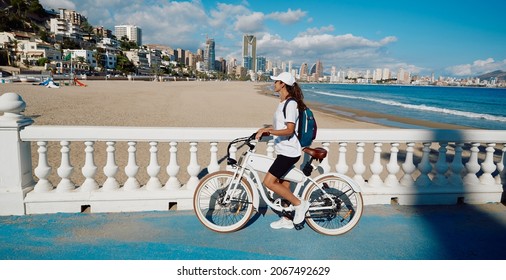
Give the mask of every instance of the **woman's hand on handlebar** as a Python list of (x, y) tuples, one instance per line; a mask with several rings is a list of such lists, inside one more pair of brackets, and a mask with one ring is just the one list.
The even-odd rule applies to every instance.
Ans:
[(262, 128), (257, 131), (255, 138), (256, 140), (260, 140), (263, 136), (269, 136), (271, 135), (270, 131), (273, 129), (270, 127), (266, 128)]

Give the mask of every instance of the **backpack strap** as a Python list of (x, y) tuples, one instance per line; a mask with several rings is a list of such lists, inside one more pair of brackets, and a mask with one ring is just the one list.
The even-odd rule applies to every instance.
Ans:
[[(298, 127), (297, 131), (293, 134), (297, 135), (297, 139), (300, 134), (301, 136), (302, 128), (302, 115), (303, 111), (299, 110), (298, 123)], [(288, 98), (285, 102), (283, 109), (283, 113), (285, 120), (286, 118), (286, 108), (289, 102), (293, 100), (294, 101), (296, 102), (297, 101), (293, 98)], [(293, 135), (289, 137), (290, 140)]]

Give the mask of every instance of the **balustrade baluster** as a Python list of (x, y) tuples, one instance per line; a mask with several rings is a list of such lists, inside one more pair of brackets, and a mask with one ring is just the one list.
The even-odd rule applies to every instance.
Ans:
[(406, 153), (406, 157), (404, 162), (402, 165), (402, 169), (404, 173), (400, 180), (401, 185), (408, 187), (410, 187), (414, 186), (414, 180), (412, 175), (416, 168), (413, 157), (414, 157), (414, 149), (415, 143), (411, 142), (410, 142), (408, 143), (407, 144)]
[(398, 148), (400, 144), (398, 143), (393, 143), (391, 144), (390, 155), (390, 159), (388, 165), (387, 163), (387, 168), (388, 174), (385, 180), (385, 184), (388, 186), (395, 187), (399, 186), (399, 181), (397, 178), (397, 174), (400, 170), (400, 167), (398, 163), (398, 154), (399, 150)]
[(462, 160), (463, 143), (455, 143), (455, 148), (454, 157), (452, 162), (450, 166), (451, 173), (448, 179), (449, 183), (453, 185), (454, 186), (459, 186), (459, 187), (463, 185), (462, 174), (464, 167)]
[(328, 142), (324, 142), (323, 144), (322, 142), (322, 146), (326, 151), (327, 149), (327, 157), (325, 157), (319, 165), (319, 169), (321, 169), (320, 171), (322, 174), (330, 172), (331, 168), (328, 160), (330, 148), (330, 143)]
[(157, 157), (158, 149), (158, 143), (153, 141), (149, 142), (150, 146), (150, 162), (147, 168), (147, 172), (150, 177), (146, 185), (146, 189), (149, 190), (158, 190), (162, 188), (162, 184), (158, 178), (158, 174), (159, 174), (161, 168), (158, 162), (158, 155)]
[(210, 163), (207, 168), (209, 173), (215, 172), (220, 170), (220, 167), (218, 163), (218, 158), (217, 154), (218, 150), (218, 146), (217, 148), (218, 143), (214, 142), (210, 143), (211, 146), (210, 151), (211, 155), (210, 159)]
[(187, 168), (187, 171), (190, 176), (189, 180), (188, 180), (186, 188), (189, 190), (194, 190), (198, 184), (199, 182), (198, 175), (200, 171), (200, 165), (198, 164), (197, 153), (198, 150), (196, 142), (191, 142), (190, 145), (190, 162)]
[(493, 160), (495, 149), (496, 144), (494, 143), (487, 143), (486, 154), (485, 159), (482, 163), (481, 165), (481, 169), (484, 173), (479, 177), (480, 182), (486, 185), (492, 185), (495, 183), (495, 179), (493, 178), (492, 173), (495, 171), (496, 167)]
[(103, 185), (102, 190), (108, 191), (109, 190), (114, 190), (119, 188), (119, 184), (115, 177), (118, 171), (118, 166), (116, 165), (115, 158), (115, 142), (109, 141), (107, 143), (106, 141), (107, 147), (107, 162), (103, 169), (104, 174), (108, 177), (107, 178)]
[(381, 161), (382, 143), (374, 143), (374, 150), (373, 160), (369, 167), (370, 167), (372, 174), (368, 181), (369, 185), (373, 187), (379, 187), (383, 185), (383, 182), (380, 176), (381, 172), (383, 171), (383, 167), (381, 163)]
[(95, 176), (97, 172), (97, 167), (94, 162), (94, 141), (87, 141), (83, 144), (85, 144), (85, 163), (81, 170), (85, 180), (81, 186), (81, 191), (90, 191), (98, 189), (99, 187), (98, 183), (95, 180)]
[(128, 143), (128, 162), (126, 166), (125, 167), (125, 173), (128, 177), (124, 185), (123, 189), (128, 190), (134, 190), (140, 188), (140, 185), (136, 178), (137, 172), (138, 174), (139, 167), (136, 162), (136, 142), (131, 141), (129, 142)]
[(356, 160), (354, 164), (353, 165), (353, 169), (355, 173), (355, 174), (353, 178), (360, 186), (365, 186), (365, 181), (363, 175), (366, 170), (366, 167), (364, 163), (364, 149), (365, 143), (361, 142), (357, 143), (356, 154)]
[(178, 142), (170, 142), (170, 158), (169, 163), (166, 169), (167, 173), (169, 176), (168, 180), (165, 185), (165, 189), (172, 190), (178, 189), (181, 187), (181, 183), (177, 177), (178, 173), (179, 173), (180, 167), (177, 162), (177, 150), (178, 152), (177, 146)]
[(47, 156), (47, 141), (38, 141), (37, 144), (39, 147), (37, 151), (39, 156), (38, 161), (38, 165), (34, 170), (36, 175), (39, 179), (37, 183), (34, 187), (34, 192), (47, 192), (53, 189), (52, 185), (47, 178), (50, 174), (52, 168), (48, 165)]
[(274, 150), (275, 152), (274, 145), (274, 140), (269, 140), (267, 144), (266, 153), (267, 151), (267, 156), (273, 158), (274, 158)]
[(464, 183), (471, 185), (474, 185), (480, 183), (480, 182), (476, 174), (480, 171), (480, 166), (478, 162), (478, 156), (480, 143), (472, 143), (472, 147), (470, 148), (471, 154), (468, 161), (465, 165), (466, 169), (467, 169), (467, 173), (463, 179)]
[(422, 152), (422, 157), (421, 161), (418, 166), (418, 168), (421, 174), (418, 177), (415, 182), (416, 186), (419, 187), (426, 187), (430, 186), (431, 182), (431, 181), (428, 175), (432, 170), (432, 164), (431, 166), (429, 155), (430, 157), (430, 147), (431, 143), (430, 142), (426, 142), (424, 143), (423, 144)]
[(445, 187), (448, 183), (448, 179), (447, 179), (445, 174), (448, 170), (449, 165), (448, 164), (446, 158), (447, 148), (446, 148), (448, 144), (447, 142), (441, 142), (439, 143), (440, 147), (438, 151), (438, 159), (435, 165), (435, 169), (436, 173), (434, 178), (433, 181), (436, 185)]
[(56, 189), (59, 192), (67, 192), (75, 189), (75, 184), (68, 178), (72, 175), (73, 168), (70, 163), (70, 154), (69, 156), (70, 148), (69, 149), (70, 141), (60, 141), (61, 149), (61, 162), (60, 166), (57, 170), (57, 174), (60, 176), (61, 180)]
[[(233, 159), (237, 160), (236, 156), (237, 150), (237, 144), (232, 144), (229, 150), (229, 154), (231, 159)], [(232, 171), (233, 169), (233, 167), (232, 166), (227, 164), (226, 170), (227, 169), (228, 171)]]
[(347, 147), (347, 143), (343, 142), (342, 142), (340, 143), (339, 144), (339, 154), (338, 161), (336, 165), (336, 169), (337, 173), (342, 174), (344, 174), (343, 175), (347, 173), (349, 168), (347, 163), (346, 160)]
[(502, 185), (504, 181), (506, 184), (505, 177), (505, 165), (506, 157), (505, 159), (506, 149), (506, 144), (503, 144), (502, 152), (500, 161), (497, 164), (497, 168), (498, 172), (496, 176), (495, 175), (496, 184), (501, 185)]

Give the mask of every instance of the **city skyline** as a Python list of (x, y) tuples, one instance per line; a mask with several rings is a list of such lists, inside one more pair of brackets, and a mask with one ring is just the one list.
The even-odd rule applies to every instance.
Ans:
[(216, 46), (216, 57), (242, 60), (242, 46), (244, 33), (254, 35), (257, 39), (257, 56), (263, 56), (275, 61), (290, 61), (298, 67), (305, 62), (322, 61), (326, 72), (330, 72), (331, 67), (363, 70), (380, 68), (403, 69), (412, 73), (426, 75), (473, 76), (496, 70), (506, 70), (506, 29), (501, 14), (506, 6), (505, 1), (491, 1), (478, 5), (472, 1), (428, 1), (409, 3), (397, 0), (384, 3), (372, 1), (320, 1), (317, 6), (307, 1), (204, 1), (104, 1), (40, 0), (44, 8), (63, 8), (74, 9), (88, 18), (90, 24), (112, 29), (119, 24), (130, 24), (140, 26), (143, 31), (143, 40), (146, 44), (155, 43), (194, 51), (204, 48), (207, 36), (214, 39)]

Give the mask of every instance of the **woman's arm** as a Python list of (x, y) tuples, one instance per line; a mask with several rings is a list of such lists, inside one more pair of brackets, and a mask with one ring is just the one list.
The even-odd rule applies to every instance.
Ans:
[(272, 127), (262, 128), (257, 131), (256, 139), (259, 140), (261, 136), (265, 134), (277, 136), (290, 136), (294, 134), (295, 130), (295, 124), (291, 122), (287, 122), (286, 125), (287, 127), (284, 129), (276, 130)]

